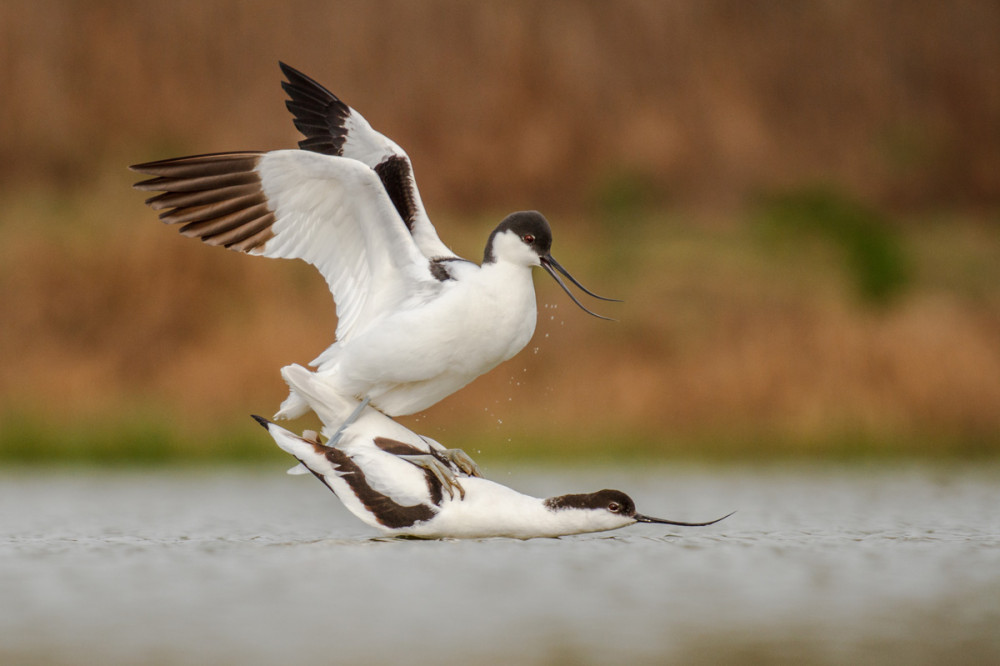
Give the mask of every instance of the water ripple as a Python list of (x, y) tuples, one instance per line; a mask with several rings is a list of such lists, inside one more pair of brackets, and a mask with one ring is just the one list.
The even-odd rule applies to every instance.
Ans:
[(726, 523), (701, 529), (638, 525), (613, 532), (526, 541), (504, 539), (423, 541), (381, 538), (358, 522), (311, 480), (256, 473), (6, 474), (0, 482), (0, 663), (329, 663), (332, 654), (345, 663), (722, 663), (747, 661), (798, 663), (1000, 663), (1000, 522), (1000, 475), (988, 469), (909, 469), (857, 472), (849, 470), (594, 470), (570, 474), (510, 474), (505, 481), (529, 491), (610, 486), (625, 487), (648, 512), (713, 515), (740, 508)]

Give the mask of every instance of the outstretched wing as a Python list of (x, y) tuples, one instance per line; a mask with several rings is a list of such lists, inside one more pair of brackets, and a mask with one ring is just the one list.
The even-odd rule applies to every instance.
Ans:
[(441, 242), (422, 204), (410, 161), (404, 150), (391, 140), (372, 128), (362, 116), (313, 79), (283, 63), (278, 63), (288, 81), (281, 84), (289, 97), (285, 105), (294, 116), (294, 125), (306, 138), (298, 143), (301, 149), (333, 156), (342, 156), (360, 161), (376, 172), (395, 207), (412, 235), (417, 246), (428, 259), (457, 257), (452, 251)]
[(181, 225), (180, 233), (204, 242), (255, 255), (278, 258), (299, 258), (315, 266), (327, 281), (338, 310), (337, 338), (345, 342), (383, 313), (396, 309), (405, 300), (435, 293), (442, 283), (433, 277), (428, 259), (420, 252), (375, 172), (357, 160), (298, 150), (222, 153), (178, 158), (131, 166), (133, 170), (156, 177), (136, 184), (137, 189), (164, 193), (146, 200), (165, 223)]

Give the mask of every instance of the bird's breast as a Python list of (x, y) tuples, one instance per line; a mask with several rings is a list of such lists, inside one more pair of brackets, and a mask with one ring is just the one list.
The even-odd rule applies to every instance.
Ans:
[[(534, 332), (537, 315), (534, 289), (529, 271), (524, 275), (512, 275), (503, 280), (500, 275), (492, 279), (471, 280), (467, 285), (457, 285), (462, 305), (458, 308), (462, 313), (459, 324), (461, 341), (459, 347), (468, 347), (462, 353), (482, 354), (497, 363), (510, 358), (527, 344)], [(488, 274), (484, 278), (495, 277)]]

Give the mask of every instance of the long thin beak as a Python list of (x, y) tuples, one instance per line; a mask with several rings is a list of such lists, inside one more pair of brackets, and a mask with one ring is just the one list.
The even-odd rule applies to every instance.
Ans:
[(573, 284), (592, 297), (605, 301), (616, 302), (624, 302), (620, 299), (616, 299), (604, 297), (596, 294), (585, 287), (577, 280), (549, 254), (542, 258), (544, 264), (546, 260), (554, 268), (570, 280)]
[(682, 522), (656, 518), (637, 514), (633, 517), (637, 522), (665, 524), (680, 526), (698, 527), (711, 525), (719, 522), (729, 517), (735, 513), (734, 511), (713, 521), (693, 523), (689, 522)]
[(587, 289), (574, 278), (550, 255), (545, 255), (540, 258), (541, 266), (551, 275), (579, 308), (591, 315), (604, 320), (615, 321), (614, 319), (600, 315), (586, 308), (574, 295), (556, 272), (557, 270), (564, 275), (575, 285), (589, 295), (602, 300), (620, 302), (622, 302), (616, 299), (611, 299), (599, 296)]

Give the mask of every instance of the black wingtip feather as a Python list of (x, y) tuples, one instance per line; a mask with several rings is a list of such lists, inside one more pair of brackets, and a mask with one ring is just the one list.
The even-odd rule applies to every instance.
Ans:
[(335, 95), (319, 83), (292, 67), (279, 61), (279, 65), (287, 80), (282, 82), (282, 88), (290, 98), (284, 104), (294, 119), (295, 125), (305, 138), (299, 142), (299, 147), (304, 150), (337, 156), (341, 155), (346, 137), (344, 122), (351, 112), (350, 108)]
[(299, 145), (301, 149), (335, 156), (340, 155), (340, 151), (329, 137), (317, 136), (300, 141)]
[(135, 165), (134, 170), (156, 177), (132, 185), (138, 190), (163, 192), (146, 200), (147, 205), (160, 212), (159, 218), (165, 223), (181, 225), (179, 230), (183, 235), (197, 238), (209, 245), (222, 246), (239, 252), (250, 252), (259, 248), (272, 238), (275, 217), (262, 190), (260, 176), (256, 169), (261, 157), (260, 152), (234, 152), (191, 156)]

